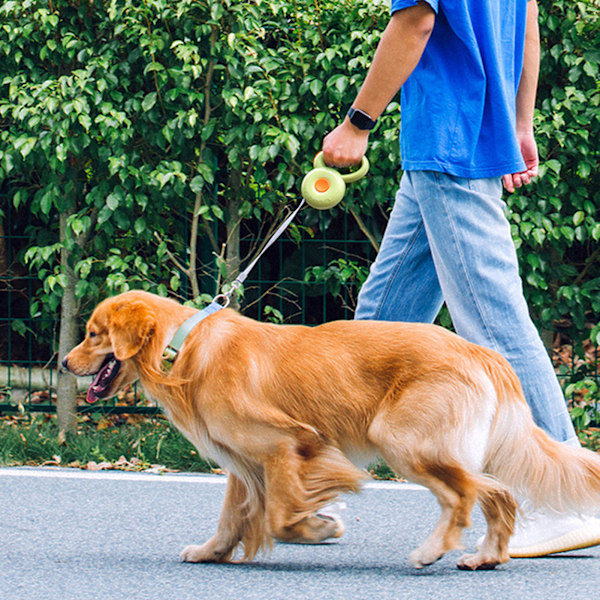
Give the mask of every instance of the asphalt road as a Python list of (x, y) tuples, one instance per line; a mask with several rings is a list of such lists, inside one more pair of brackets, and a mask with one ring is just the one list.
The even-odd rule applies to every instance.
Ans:
[[(432, 566), (418, 572), (408, 565), (407, 556), (429, 532), (438, 518), (438, 506), (429, 492), (414, 485), (371, 482), (361, 494), (345, 497), (347, 533), (335, 542), (314, 546), (277, 544), (268, 556), (260, 555), (251, 564), (182, 564), (177, 557), (184, 546), (205, 541), (214, 532), (225, 488), (223, 476), (164, 475), (112, 472), (90, 472), (62, 469), (0, 469), (0, 598), (10, 600), (142, 600), (146, 599), (275, 600), (364, 600), (438, 600), (560, 600), (600, 598), (600, 548), (548, 558), (514, 560), (490, 572), (465, 572), (457, 570), (454, 563), (462, 551), (454, 551)], [(476, 509), (473, 529), (465, 532), (464, 543), (470, 551), (483, 531), (483, 518)]]

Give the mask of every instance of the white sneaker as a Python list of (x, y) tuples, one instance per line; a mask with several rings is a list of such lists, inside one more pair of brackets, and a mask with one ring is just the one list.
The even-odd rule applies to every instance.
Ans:
[(536, 557), (586, 548), (600, 544), (600, 519), (572, 514), (557, 513), (549, 510), (538, 510), (527, 518), (518, 519), (515, 531), (509, 542), (509, 555), (514, 558)]
[[(590, 547), (600, 544), (600, 519), (572, 514), (559, 513), (546, 509), (540, 509), (517, 519), (515, 531), (509, 542), (508, 552), (511, 558), (527, 558), (538, 557)], [(477, 548), (482, 544), (483, 537), (477, 541)]]

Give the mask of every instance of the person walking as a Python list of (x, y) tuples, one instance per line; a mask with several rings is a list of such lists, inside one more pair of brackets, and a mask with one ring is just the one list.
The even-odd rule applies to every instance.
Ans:
[[(568, 444), (579, 444), (553, 366), (528, 311), (502, 195), (502, 185), (510, 193), (531, 181), (538, 173), (538, 156), (533, 124), (540, 55), (537, 1), (528, 0), (391, 0), (391, 15), (363, 84), (343, 122), (323, 139), (323, 156), (327, 165), (340, 168), (359, 164), (367, 149), (370, 132), (392, 98), (402, 88), (400, 150), (403, 175), (380, 249), (359, 295), (355, 318), (420, 322), (433, 322), (445, 301), (458, 335), (499, 352), (507, 358), (518, 375), (536, 423), (556, 439)], [(600, 544), (600, 520), (593, 517), (534, 510), (525, 499), (520, 499), (522, 511), (508, 549), (512, 557), (540, 556)]]

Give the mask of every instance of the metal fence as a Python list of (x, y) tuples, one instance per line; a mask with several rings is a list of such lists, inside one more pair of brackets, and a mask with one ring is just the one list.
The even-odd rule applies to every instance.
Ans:
[[(286, 323), (316, 324), (335, 319), (352, 318), (354, 298), (350, 288), (342, 288), (336, 297), (331, 296), (327, 283), (306, 283), (303, 278), (308, 267), (321, 265), (325, 267), (333, 260), (340, 259), (367, 266), (374, 257), (375, 251), (370, 243), (355, 227), (351, 216), (342, 211), (335, 216), (320, 214), (316, 230), (319, 235), (310, 235), (305, 228), (299, 228), (300, 240), (284, 235), (264, 254), (245, 283), (241, 310), (249, 316), (261, 319), (277, 313)], [(0, 248), (6, 256), (0, 263), (0, 412), (56, 412), (57, 354), (59, 321), (37, 318), (30, 315), (29, 305), (40, 285), (38, 275), (25, 270), (15, 259), (16, 250), (28, 239), (12, 221), (13, 210), (5, 200), (0, 206)], [(151, 405), (135, 390), (89, 407), (82, 400), (77, 407), (79, 412), (152, 413), (158, 409)], [(242, 241), (241, 256), (256, 247), (258, 240), (249, 236)], [(78, 383), (82, 396), (89, 381), (83, 377)], [(17, 320), (20, 328), (14, 328)]]
[[(342, 287), (335, 297), (326, 283), (306, 283), (303, 278), (307, 268), (318, 266), (325, 268), (335, 259), (349, 261), (366, 267), (376, 254), (371, 244), (360, 232), (350, 214), (340, 212), (334, 217), (329, 213), (321, 214), (316, 237), (300, 228), (300, 241), (284, 236), (261, 259), (246, 283), (242, 311), (252, 317), (264, 320), (266, 306), (277, 310), (288, 323), (316, 324), (336, 319), (352, 318), (356, 287)], [(36, 273), (27, 272), (15, 259), (16, 250), (27, 238), (12, 221), (12, 212), (8, 202), (2, 202), (0, 214), (0, 412), (56, 412), (56, 385), (58, 320), (45, 320), (30, 316), (29, 304), (40, 282)], [(582, 421), (600, 422), (600, 350), (588, 343), (573, 345), (569, 340), (583, 337), (563, 329), (555, 338), (553, 360), (560, 380), (572, 406), (584, 406)], [(79, 412), (153, 413), (159, 410), (148, 403), (135, 388), (121, 396), (89, 407), (82, 399), (78, 407)], [(243, 241), (242, 255), (257, 242), (249, 237)], [(79, 383), (82, 396), (87, 382), (83, 380)], [(17, 319), (21, 325), (18, 330), (14, 326)]]

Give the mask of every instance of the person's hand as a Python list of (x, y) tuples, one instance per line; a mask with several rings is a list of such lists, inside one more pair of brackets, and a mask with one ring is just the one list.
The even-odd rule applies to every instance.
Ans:
[(347, 117), (340, 125), (326, 136), (323, 142), (323, 158), (326, 165), (337, 168), (344, 168), (360, 164), (366, 151), (368, 143), (369, 132), (360, 130), (350, 123)]
[(509, 193), (513, 193), (516, 189), (521, 187), (530, 183), (532, 179), (538, 175), (538, 171), (539, 161), (537, 147), (534, 136), (533, 131), (517, 132), (517, 138), (526, 167), (526, 171), (505, 175), (501, 178), (505, 188)]

